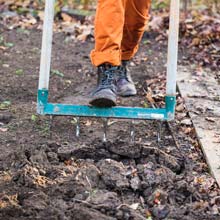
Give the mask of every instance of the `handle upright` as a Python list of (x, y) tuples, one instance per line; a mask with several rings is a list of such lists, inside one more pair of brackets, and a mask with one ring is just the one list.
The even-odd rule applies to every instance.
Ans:
[(51, 63), (52, 40), (53, 36), (53, 32), (54, 14), (54, 8), (55, 0), (46, 0), (45, 7), (44, 21), (43, 30), (42, 44), (41, 55), (40, 69), (39, 84), (38, 89), (41, 90), (48, 90), (49, 84), (50, 71)]
[(170, 18), (169, 31), (168, 50), (167, 69), (167, 76), (166, 95), (169, 96), (176, 96), (176, 90), (177, 72), (177, 68), (178, 52), (178, 48), (179, 30), (179, 26), (180, 6), (180, 0), (171, 0), (170, 11)]

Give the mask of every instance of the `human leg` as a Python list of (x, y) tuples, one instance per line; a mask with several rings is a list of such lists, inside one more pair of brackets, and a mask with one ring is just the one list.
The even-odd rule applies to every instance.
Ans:
[(151, 2), (151, 0), (127, 0), (125, 10), (125, 19), (123, 32), (123, 36), (121, 45), (122, 53), (122, 60), (129, 60), (134, 56), (138, 49), (138, 46), (142, 38), (147, 22), (149, 18), (149, 10)]
[(95, 21), (95, 49), (91, 53), (91, 60), (94, 66), (98, 66), (104, 63), (108, 63), (114, 66), (119, 66), (121, 63), (121, 45), (123, 33), (124, 20), (125, 16), (125, 4), (127, 0), (99, 0), (98, 2)]
[(131, 78), (129, 70), (127, 66), (127, 62), (126, 61), (130, 60), (134, 56), (138, 49), (139, 44), (143, 35), (144, 31), (148, 18), (148, 13), (150, 5), (150, 0), (127, 0), (125, 8), (125, 20), (124, 24), (123, 37), (121, 45), (122, 55), (122, 63), (116, 82), (117, 94), (121, 96), (134, 96), (137, 92), (134, 83)]

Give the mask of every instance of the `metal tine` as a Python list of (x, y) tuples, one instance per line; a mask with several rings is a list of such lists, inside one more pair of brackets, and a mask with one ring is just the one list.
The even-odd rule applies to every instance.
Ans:
[(157, 137), (157, 141), (158, 143), (161, 142), (162, 130), (162, 121), (158, 121), (157, 123), (158, 125), (158, 130)]
[(107, 118), (103, 118), (103, 128), (104, 132), (103, 137), (103, 142), (106, 143), (107, 141), (107, 135), (108, 123), (108, 119)]
[(79, 137), (80, 135), (80, 117), (77, 117), (76, 120), (76, 137)]
[(131, 143), (134, 143), (135, 141), (135, 133), (134, 120), (131, 120), (130, 125), (130, 133)]

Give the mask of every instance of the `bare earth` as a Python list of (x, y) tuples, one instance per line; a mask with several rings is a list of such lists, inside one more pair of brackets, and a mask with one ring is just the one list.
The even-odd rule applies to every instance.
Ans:
[[(164, 123), (162, 128), (163, 134), (161, 142), (157, 144), (157, 123), (150, 121), (135, 121), (136, 144), (130, 143), (129, 137), (130, 122), (125, 120), (110, 120), (110, 127), (108, 131), (108, 141), (105, 145), (101, 140), (103, 133), (102, 120), (88, 119), (81, 119), (81, 136), (77, 139), (75, 135), (75, 121), (73, 117), (54, 117), (51, 133), (49, 130), (50, 118), (36, 115), (36, 99), (40, 56), (41, 32), (37, 30), (20, 31), (16, 30), (7, 30), (1, 26), (0, 32), (4, 37), (4, 41), (11, 42), (15, 45), (7, 50), (0, 50), (0, 103), (7, 100), (12, 103), (0, 110), (0, 219), (9, 220), (37, 219), (44, 220), (133, 220), (151, 219), (214, 220), (220, 219), (219, 211), (220, 207), (220, 192), (214, 180), (209, 173), (207, 166), (196, 140), (185, 108), (179, 108), (176, 121), (169, 124)], [(63, 33), (56, 33), (54, 40), (53, 60), (52, 68), (53, 72), (50, 83), (50, 101), (73, 103), (85, 103), (87, 95), (96, 82), (95, 71), (91, 66), (88, 54), (93, 45), (91, 38), (86, 43), (69, 41)], [(149, 101), (146, 97), (147, 86), (156, 92), (157, 97), (164, 92), (165, 66), (166, 58), (164, 42), (156, 42), (153, 35), (144, 38), (140, 51), (130, 67), (138, 89), (138, 96), (134, 98), (119, 100), (119, 105), (144, 106), (149, 105)], [(164, 105), (159, 97), (157, 105)], [(178, 97), (178, 104), (182, 103), (181, 97)]]

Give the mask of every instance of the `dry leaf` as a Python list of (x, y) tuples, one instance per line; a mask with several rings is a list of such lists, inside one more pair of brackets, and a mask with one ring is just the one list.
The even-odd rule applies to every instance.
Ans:
[(62, 16), (63, 21), (67, 22), (71, 22), (72, 21), (72, 17), (65, 13), (61, 13), (61, 18)]
[(153, 99), (151, 94), (149, 93), (147, 93), (146, 96), (147, 101), (148, 101), (152, 104), (156, 103), (155, 102), (154, 99)]
[(137, 209), (139, 205), (139, 203), (135, 203), (129, 206), (129, 207), (135, 210), (137, 210)]

